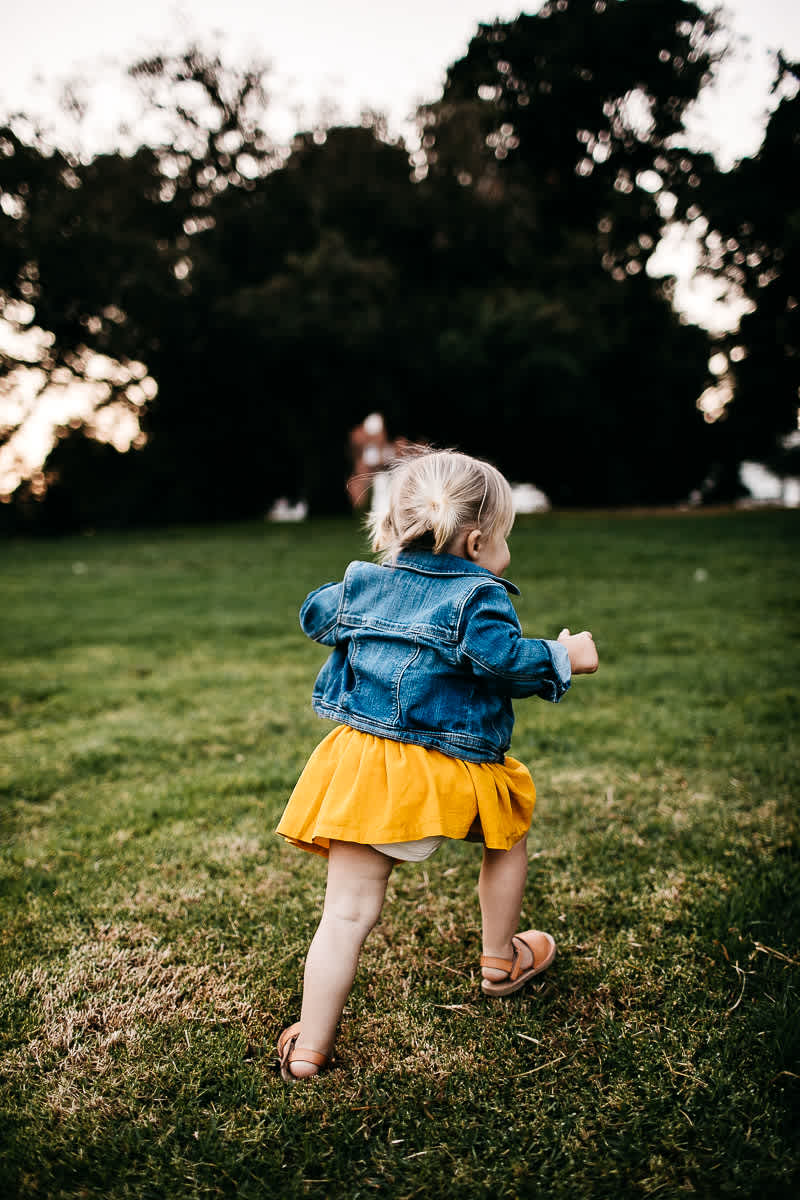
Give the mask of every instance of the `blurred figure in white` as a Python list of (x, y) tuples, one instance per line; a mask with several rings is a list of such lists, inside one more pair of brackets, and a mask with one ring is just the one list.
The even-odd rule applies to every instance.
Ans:
[(267, 515), (267, 520), (274, 522), (299, 522), (306, 519), (308, 512), (308, 507), (305, 501), (300, 501), (292, 506), (286, 497), (280, 497), (274, 502)]
[(793, 476), (779, 476), (760, 463), (749, 461), (743, 461), (740, 466), (739, 475), (741, 483), (750, 493), (749, 497), (739, 502), (739, 507), (757, 507), (761, 505), (769, 505), (790, 508), (800, 507), (800, 479)]
[(547, 496), (539, 489), (530, 483), (512, 484), (512, 495), (515, 514), (529, 514), (550, 511), (551, 504)]

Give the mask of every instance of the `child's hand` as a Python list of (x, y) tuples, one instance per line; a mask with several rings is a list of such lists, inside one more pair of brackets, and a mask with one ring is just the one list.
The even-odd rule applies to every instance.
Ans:
[(587, 631), (582, 632), (576, 635), (571, 635), (569, 629), (564, 628), (556, 639), (566, 647), (569, 656), (573, 674), (593, 673), (598, 669), (599, 661), (597, 650), (591, 633)]

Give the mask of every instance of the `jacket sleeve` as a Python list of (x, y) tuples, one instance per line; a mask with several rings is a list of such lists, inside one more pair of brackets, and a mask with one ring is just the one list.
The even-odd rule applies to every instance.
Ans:
[(465, 606), (462, 619), (461, 653), (477, 676), (490, 681), (511, 697), (523, 697), (537, 695), (554, 703), (558, 702), (570, 686), (571, 672), (568, 655), (560, 643), (546, 640), (524, 638), (516, 612), (505, 590), (495, 585), (478, 589)]
[(303, 630), (309, 638), (328, 646), (334, 646), (336, 641), (335, 635), (339, 608), (342, 595), (343, 583), (327, 583), (312, 592), (305, 599), (300, 611), (300, 623)]

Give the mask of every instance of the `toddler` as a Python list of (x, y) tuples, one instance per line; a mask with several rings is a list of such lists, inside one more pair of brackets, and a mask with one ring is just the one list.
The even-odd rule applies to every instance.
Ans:
[(315, 712), (338, 723), (312, 754), (297, 783), (276, 831), (292, 844), (328, 857), (326, 895), (321, 919), (306, 957), (301, 1019), (283, 1031), (277, 1044), (281, 1073), (289, 1081), (314, 1075), (330, 1061), (336, 1028), (355, 976), (361, 946), (381, 913), (388, 877), (397, 862), (425, 860), (447, 839), (478, 841), (484, 846), (478, 888), (482, 922), (482, 992), (503, 997), (517, 990), (552, 964), (557, 949), (551, 935), (537, 930), (517, 932), (527, 872), (526, 840), (536, 793), (528, 768), (507, 754), (514, 722), (511, 699), (535, 695), (556, 703), (570, 685), (571, 675), (595, 672), (599, 661), (591, 633), (562, 631), (556, 641), (525, 638), (509, 596), (519, 590), (502, 576), (510, 562), (507, 540), (514, 516), (510, 485), (493, 465), (454, 451), (425, 451), (402, 457), (392, 468), (387, 512), (371, 520), (373, 549), (381, 553), (381, 563), (351, 562), (341, 582), (327, 584), (309, 594), (299, 616), (306, 635), (333, 649), (312, 691)]

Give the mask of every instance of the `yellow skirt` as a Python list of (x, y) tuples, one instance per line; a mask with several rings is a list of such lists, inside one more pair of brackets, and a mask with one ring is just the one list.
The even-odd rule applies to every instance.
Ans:
[(296, 847), (327, 856), (330, 839), (365, 844), (403, 842), (438, 835), (461, 840), (470, 835), (491, 848), (510, 849), (529, 829), (536, 796), (534, 784), (526, 767), (508, 755), (502, 763), (476, 763), (454, 758), (431, 748), (385, 739), (342, 725), (335, 728), (315, 749), (296, 784), (276, 832)]

